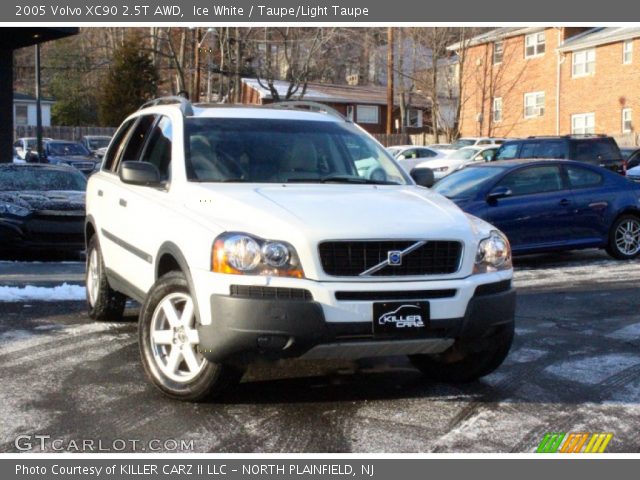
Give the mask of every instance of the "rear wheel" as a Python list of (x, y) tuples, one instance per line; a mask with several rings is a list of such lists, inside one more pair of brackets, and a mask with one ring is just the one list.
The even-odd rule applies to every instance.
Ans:
[(86, 283), (86, 296), (90, 318), (100, 321), (117, 321), (121, 320), (123, 315), (126, 301), (126, 296), (112, 289), (108, 282), (105, 271), (104, 263), (97, 236), (93, 235), (89, 241), (86, 254), (86, 272), (85, 277)]
[(409, 357), (412, 364), (429, 380), (451, 383), (464, 383), (476, 380), (491, 373), (501, 365), (507, 356), (513, 340), (514, 332), (514, 323), (499, 328), (494, 334), (479, 340), (489, 347), (479, 351), (470, 350), (471, 344), (463, 347), (459, 340), (443, 353), (434, 355), (413, 355)]
[(154, 285), (149, 293), (140, 313), (139, 330), (139, 344), (142, 361), (146, 374), (154, 385), (167, 396), (181, 400), (196, 401), (220, 394), (229, 385), (240, 380), (242, 372), (230, 366), (209, 362), (199, 351), (198, 323), (193, 299), (185, 276), (180, 272), (170, 272), (159, 279)]
[(606, 250), (613, 258), (624, 260), (636, 258), (640, 253), (640, 218), (632, 215), (622, 215), (614, 222), (609, 234), (609, 241)]

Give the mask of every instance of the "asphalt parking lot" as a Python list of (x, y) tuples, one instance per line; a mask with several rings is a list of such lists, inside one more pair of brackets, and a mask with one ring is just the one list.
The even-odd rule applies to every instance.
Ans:
[[(119, 450), (126, 440), (125, 452), (160, 445), (160, 451), (172, 450), (166, 439), (184, 440), (193, 452), (534, 452), (546, 432), (613, 432), (607, 452), (640, 452), (640, 296), (638, 292), (640, 261), (616, 263), (597, 250), (516, 259), (516, 285), (519, 290), (516, 339), (508, 359), (498, 371), (476, 383), (459, 386), (426, 383), (403, 357), (335, 363), (286, 362), (253, 366), (239, 386), (215, 402), (188, 405), (163, 398), (146, 380), (139, 361), (136, 336), (136, 307), (132, 304), (123, 323), (99, 323), (88, 320), (83, 301), (0, 301), (0, 405), (0, 452), (15, 452), (17, 436), (48, 435), (64, 449), (87, 440), (101, 440), (102, 447)], [(63, 283), (80, 284), (84, 265), (78, 261), (0, 261), (0, 289), (30, 285), (49, 287)], [(32, 442), (34, 452), (42, 450), (40, 442)], [(55, 451), (49, 442), (43, 450)]]

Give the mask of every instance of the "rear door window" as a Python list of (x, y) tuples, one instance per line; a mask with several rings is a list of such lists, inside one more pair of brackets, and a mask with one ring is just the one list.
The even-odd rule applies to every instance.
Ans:
[(566, 159), (566, 153), (565, 142), (559, 141), (546, 141), (544, 142), (540, 142), (536, 152), (536, 158), (562, 159)]
[(598, 159), (598, 155), (599, 149), (597, 149), (597, 143), (592, 141), (577, 141), (575, 144), (575, 151), (574, 155), (573, 160), (587, 162), (595, 163)]
[(536, 152), (539, 146), (539, 142), (524, 142), (522, 146), (519, 158), (527, 159), (528, 158), (536, 158)]
[(603, 181), (602, 175), (589, 169), (573, 165), (567, 165), (566, 168), (570, 186), (575, 189), (593, 187), (599, 186)]
[(513, 196), (519, 196), (557, 191), (563, 189), (562, 178), (561, 179), (560, 168), (556, 165), (542, 165), (520, 169), (506, 176), (498, 185), (502, 187), (506, 187), (511, 190)]

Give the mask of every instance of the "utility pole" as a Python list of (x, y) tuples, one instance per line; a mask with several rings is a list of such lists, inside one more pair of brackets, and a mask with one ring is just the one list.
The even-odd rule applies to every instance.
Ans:
[(387, 34), (388, 39), (387, 52), (387, 109), (386, 128), (386, 132), (389, 136), (393, 131), (393, 122), (394, 100), (394, 36), (393, 27), (388, 27)]
[(191, 97), (193, 102), (199, 102), (200, 92), (201, 75), (200, 68), (200, 53), (201, 47), (200, 30), (197, 26), (194, 33), (195, 37), (194, 40), (194, 56), (195, 54), (194, 63), (195, 72), (194, 86), (193, 90)]
[(40, 43), (36, 43), (35, 48), (35, 75), (36, 111), (36, 146), (38, 158), (38, 162), (42, 162), (43, 154), (42, 129), (41, 93), (41, 76), (40, 53)]

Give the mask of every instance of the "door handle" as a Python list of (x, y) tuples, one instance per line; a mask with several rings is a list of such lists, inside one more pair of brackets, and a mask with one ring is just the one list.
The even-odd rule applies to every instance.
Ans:
[(122, 207), (127, 207), (127, 202), (126, 200), (121, 198), (120, 200), (119, 198), (119, 205)]
[(571, 202), (567, 199), (564, 199), (560, 200), (559, 204), (562, 206), (568, 206), (570, 203)]

